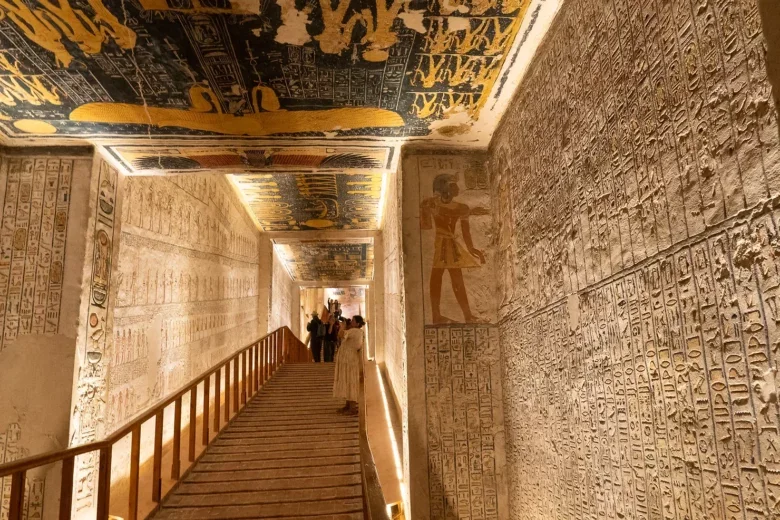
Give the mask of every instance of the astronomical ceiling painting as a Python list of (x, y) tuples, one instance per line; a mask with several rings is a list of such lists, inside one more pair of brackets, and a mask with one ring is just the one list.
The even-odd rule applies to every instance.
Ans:
[(378, 228), (378, 219), (382, 190), (382, 173), (296, 173), (284, 172), (277, 173), (234, 175), (232, 179), (241, 191), (249, 209), (255, 216), (260, 227), (265, 231), (335, 230), (374, 230)]
[(307, 240), (283, 242), (276, 241), (275, 247), (292, 278), (296, 281), (304, 282), (311, 281), (358, 281), (365, 282), (373, 280), (374, 261), (373, 239), (356, 239), (354, 240), (326, 241)]
[(287, 138), (404, 138), (430, 135), (434, 127), (441, 135), (457, 135), (467, 130), (468, 122), (478, 119), (493, 91), (502, 89), (508, 77), (504, 64), (517, 58), (509, 52), (531, 5), (541, 0), (0, 0), (0, 133), (12, 138), (35, 136), (39, 138), (82, 137), (121, 141), (131, 137), (160, 137), (203, 138), (211, 143), (236, 136)]

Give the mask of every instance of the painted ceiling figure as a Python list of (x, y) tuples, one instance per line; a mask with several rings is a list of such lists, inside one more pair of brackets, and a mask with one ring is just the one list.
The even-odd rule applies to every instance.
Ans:
[(32, 5), (38, 5), (33, 10), (28, 3), (21, 0), (0, 0), (0, 19), (7, 18), (17, 26), (27, 38), (54, 54), (58, 64), (67, 67), (71, 62), (73, 57), (62, 40), (64, 39), (74, 43), (87, 55), (94, 55), (101, 52), (103, 43), (113, 39), (122, 49), (132, 49), (136, 42), (136, 33), (125, 26), (106, 8), (101, 0), (87, 0), (94, 13), (87, 14), (80, 9), (74, 9), (70, 4), (70, 0), (39, 0)]
[[(485, 263), (485, 255), (474, 246), (471, 235), (469, 217), (490, 214), (485, 208), (471, 208), (467, 205), (453, 200), (460, 194), (456, 176), (448, 174), (440, 174), (433, 180), (433, 189), (435, 196), (423, 200), (421, 210), (421, 226), (423, 230), (435, 229), (435, 243), (433, 265), (431, 270), (430, 289), (433, 323), (454, 323), (454, 320), (442, 315), (440, 307), (443, 276), (445, 271), (449, 271), (452, 288), (466, 323), (481, 323), (485, 321), (474, 315), (471, 310), (463, 276), (462, 269), (479, 268)], [(461, 224), (462, 246), (456, 234), (457, 224)]]
[(190, 109), (151, 107), (143, 105), (98, 102), (84, 104), (69, 114), (72, 121), (96, 123), (112, 123), (149, 125), (161, 127), (178, 127), (224, 134), (262, 136), (282, 133), (323, 132), (339, 129), (374, 127), (404, 127), (403, 117), (392, 111), (378, 108), (362, 107), (354, 108), (350, 107), (319, 110), (301, 110), (289, 111), (282, 109), (276, 93), (270, 87), (256, 86), (252, 92), (255, 113), (243, 115), (224, 114), (213, 90), (205, 85), (193, 85), (189, 92), (191, 105)]
[(350, 0), (340, 0), (336, 8), (334, 9), (330, 0), (320, 0), (320, 5), (322, 12), (322, 20), (324, 27), (323, 33), (314, 37), (319, 43), (321, 51), (327, 54), (340, 54), (352, 45), (352, 37), (354, 29), (359, 22), (366, 28), (367, 23), (363, 13), (353, 13), (349, 20), (344, 21), (346, 13), (351, 4)]
[(368, 49), (362, 52), (362, 58), (367, 61), (376, 62), (386, 61), (389, 56), (388, 49), (398, 42), (398, 38), (396, 34), (392, 29), (393, 22), (399, 15), (401, 11), (408, 3), (403, 0), (394, 0), (388, 8), (384, 0), (378, 0), (376, 3), (376, 17), (374, 18), (368, 9), (364, 10), (364, 19), (370, 21), (367, 25), (367, 35), (362, 39), (361, 43), (368, 44)]

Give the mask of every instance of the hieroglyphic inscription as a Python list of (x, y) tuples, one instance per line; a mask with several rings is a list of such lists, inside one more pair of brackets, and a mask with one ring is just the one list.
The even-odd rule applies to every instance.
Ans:
[(565, 511), (576, 518), (713, 518), (769, 518), (780, 514), (780, 418), (777, 399), (777, 330), (774, 304), (780, 284), (777, 223), (780, 213), (775, 211), (710, 235), (673, 253), (663, 254), (538, 313), (519, 319), (506, 319), (501, 328), (506, 343), (504, 376), (509, 382), (504, 402), (509, 432), (508, 461), (513, 466), (510, 494), (514, 511), (541, 512)]
[(0, 331), (0, 351), (9, 346), (17, 336), (32, 334), (54, 334), (58, 332), (66, 237), (73, 167), (73, 160), (38, 157), (10, 157), (5, 159), (0, 175), (3, 183), (2, 190), (3, 214), (0, 229)]
[(192, 174), (184, 176), (156, 177), (130, 177), (124, 182), (119, 261), (116, 280), (117, 294), (113, 325), (114, 347), (110, 355), (108, 411), (109, 430), (119, 426), (136, 413), (184, 385), (233, 351), (257, 337), (258, 251), (258, 233), (226, 179), (221, 176)]
[[(8, 425), (4, 432), (0, 432), (0, 465), (30, 456), (29, 450), (23, 448), (21, 427), (17, 422)], [(38, 520), (42, 519), (45, 479), (37, 477), (28, 477), (25, 481), (25, 486), (22, 516), (23, 520)], [(11, 496), (11, 477), (0, 478), (0, 520), (8, 520)]]
[[(88, 231), (87, 261), (92, 268), (84, 297), (88, 298), (86, 318), (82, 324), (85, 331), (79, 335), (83, 344), (78, 345), (77, 358), (77, 380), (71, 422), (71, 445), (80, 445), (96, 441), (106, 433), (106, 403), (108, 355), (111, 351), (113, 315), (111, 311), (113, 307), (111, 285), (113, 266), (115, 212), (119, 178), (118, 172), (101, 159), (97, 176), (92, 182), (94, 201)], [(95, 489), (99, 460), (99, 454), (93, 452), (76, 458), (75, 505), (76, 511), (89, 509), (95, 506)]]
[(496, 425), (494, 421), (499, 400), (494, 392), (494, 385), (499, 385), (499, 331), (497, 327), (484, 325), (455, 325), (451, 326), (427, 326), (425, 330), (425, 370), (431, 518), (498, 519), (498, 487), (496, 465)]
[(708, 2), (699, 8), (693, 0), (657, 4), (646, 0), (635, 7), (625, 0), (611, 0), (604, 5), (589, 1), (566, 6), (557, 19), (551, 37), (547, 40), (493, 144), (492, 170), (495, 180), (501, 167), (511, 203), (513, 234), (510, 240), (517, 259), (505, 258), (501, 264), (515, 264), (515, 293), (507, 310), (522, 306), (525, 313), (616, 273), (778, 194), (780, 187), (780, 159), (777, 124), (765, 71), (764, 44), (754, 2), (725, 0)]
[(777, 123), (765, 74), (764, 46), (755, 2), (729, 0), (658, 2), (617, 0), (565, 3), (492, 147), (491, 172), (502, 290), (501, 342), (503, 350), (510, 507), (514, 518), (741, 519), (775, 518), (780, 512), (780, 441), (777, 384), (778, 215), (773, 206), (780, 189)]

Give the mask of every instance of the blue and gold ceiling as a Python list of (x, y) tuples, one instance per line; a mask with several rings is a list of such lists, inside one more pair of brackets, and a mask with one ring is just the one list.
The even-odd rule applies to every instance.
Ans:
[(507, 78), (504, 66), (529, 6), (530, 0), (0, 0), (0, 134), (43, 138), (76, 137), (114, 139), (169, 136), (187, 138), (267, 137), (314, 138), (401, 138), (430, 135), (432, 123), (456, 113), (477, 120), (493, 89), (500, 89)]
[(232, 178), (241, 191), (248, 206), (263, 231), (347, 230), (376, 230), (382, 191), (382, 173), (303, 173), (281, 172), (274, 173), (237, 175)]
[(289, 242), (276, 242), (275, 247), (293, 280), (302, 282), (317, 281), (325, 281), (330, 282), (343, 281), (367, 282), (373, 280), (374, 264), (374, 251), (372, 239), (357, 239), (353, 240), (326, 241), (304, 240)]

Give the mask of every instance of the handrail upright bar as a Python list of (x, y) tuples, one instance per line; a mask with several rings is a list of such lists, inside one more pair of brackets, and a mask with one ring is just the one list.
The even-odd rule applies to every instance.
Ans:
[(219, 433), (221, 425), (221, 372), (222, 367), (220, 366), (215, 373), (215, 386), (214, 405), (215, 409), (214, 414), (214, 424), (213, 426), (215, 433)]
[(376, 467), (367, 436), (366, 420), (367, 418), (365, 365), (367, 360), (365, 354), (361, 352), (361, 357), (359, 397), (359, 437), (362, 487), (363, 491), (363, 507), (364, 517), (368, 520), (390, 520), (385, 505), (385, 500), (381, 488)]
[(233, 397), (234, 401), (233, 405), (234, 413), (238, 413), (240, 409), (239, 400), (239, 388), (240, 384), (239, 375), (239, 361), (237, 357), (233, 359), (233, 377), (234, 381), (233, 388)]
[(23, 514), (26, 471), (22, 470), (17, 472), (13, 473), (11, 481), (10, 499), (8, 520), (21, 520)]

